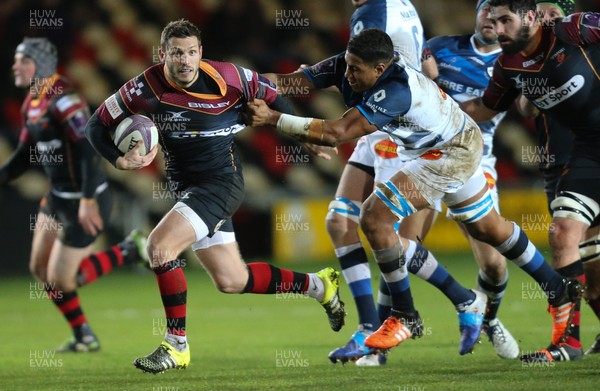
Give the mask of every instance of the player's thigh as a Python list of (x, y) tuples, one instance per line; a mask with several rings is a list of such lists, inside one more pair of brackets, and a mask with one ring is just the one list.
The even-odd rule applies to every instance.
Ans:
[[(165, 215), (151, 232), (148, 238), (148, 246), (147, 250), (153, 267), (157, 261), (161, 264), (176, 259), (180, 253), (197, 240), (197, 235), (207, 236), (208, 231), (205, 225), (199, 217), (189, 210), (181, 211), (185, 207), (177, 204)], [(201, 229), (203, 233), (198, 233)]]
[(349, 163), (345, 166), (339, 181), (335, 196), (338, 197), (343, 197), (350, 200), (362, 202), (372, 193), (374, 182), (373, 175), (369, 173), (366, 169)]
[(480, 167), (467, 182), (456, 192), (444, 195), (444, 202), (448, 205), (449, 211), (448, 216), (458, 222), (463, 223), (469, 235), (475, 239), (489, 244), (495, 246), (499, 245), (509, 238), (513, 231), (513, 227), (512, 223), (503, 218), (497, 211), (494, 206), (494, 199), (486, 179)]
[(248, 280), (248, 271), (245, 263), (242, 261), (237, 242), (231, 242), (211, 246), (206, 248), (196, 249), (195, 253), (204, 268), (210, 276), (217, 288), (221, 291), (227, 293), (237, 293), (242, 292)]

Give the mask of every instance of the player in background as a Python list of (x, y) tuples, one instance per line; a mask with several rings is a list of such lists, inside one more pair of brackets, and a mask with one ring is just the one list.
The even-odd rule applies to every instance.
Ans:
[[(540, 161), (539, 168), (542, 173), (544, 181), (544, 189), (547, 197), (548, 209), (552, 214), (551, 203), (555, 200), (557, 184), (568, 158), (573, 144), (573, 135), (570, 129), (564, 126), (547, 113), (541, 113), (524, 97), (520, 95), (517, 106), (522, 114), (528, 117), (534, 117), (538, 138), (538, 146), (540, 150)], [(579, 249), (584, 268), (587, 287), (584, 297), (596, 316), (600, 319), (600, 262), (595, 262), (600, 260), (600, 226), (589, 227), (586, 232), (584, 241), (579, 244)], [(545, 24), (549, 24), (558, 18), (562, 18), (573, 13), (575, 8), (575, 2), (571, 0), (564, 0), (560, 1), (536, 1), (538, 16), (543, 18)], [(593, 345), (584, 353), (591, 354), (600, 353), (600, 334), (598, 334)]]
[[(362, 206), (359, 223), (370, 244), (379, 267), (391, 293), (393, 307), (391, 313), (379, 329), (366, 339), (365, 346), (377, 349), (390, 349), (411, 337), (412, 333), (402, 322), (401, 314), (415, 311), (406, 268), (410, 240), (398, 236), (393, 224), (422, 209), (430, 207), (442, 198), (448, 205), (454, 218), (465, 223), (472, 236), (493, 246), (531, 276), (545, 292), (553, 309), (573, 300), (583, 289), (577, 281), (567, 281), (549, 266), (518, 225), (502, 218), (494, 208), (488, 185), (480, 165), (483, 149), (481, 132), (473, 120), (429, 78), (410, 67), (395, 63), (391, 38), (381, 30), (367, 29), (351, 39), (346, 52), (327, 59), (307, 69), (278, 77), (295, 78), (295, 84), (310, 90), (326, 88), (335, 85), (341, 92), (349, 109), (339, 120), (324, 120), (283, 114), (271, 109), (260, 98), (248, 104), (246, 119), (252, 126), (269, 125), (302, 141), (333, 146), (381, 129), (388, 133), (404, 148), (402, 156), (407, 160), (404, 166), (387, 181), (375, 184), (375, 190)], [(480, 335), (487, 297), (479, 292), (458, 287), (456, 301), (464, 303), (464, 316), (459, 318), (459, 328), (461, 332), (460, 355), (471, 352)]]
[[(456, 35), (435, 37), (428, 41), (424, 56), (424, 67), (434, 71), (433, 77), (438, 85), (457, 102), (474, 99), (482, 95), (491, 77), (493, 66), (501, 51), (492, 23), (488, 18), (489, 10), (488, 0), (479, 0), (476, 6), (476, 14), (475, 33), (471, 35)], [(513, 359), (518, 357), (519, 351), (517, 342), (496, 316), (508, 282), (508, 272), (505, 259), (498, 251), (491, 246), (476, 240), (469, 235), (463, 223), (458, 223), (461, 230), (468, 239), (480, 269), (478, 275), (478, 290), (488, 295), (488, 306), (483, 323), (483, 329), (500, 357)], [(504, 111), (489, 121), (477, 123), (481, 130), (484, 142), (483, 156), (481, 165), (489, 186), (496, 210), (499, 212), (498, 190), (496, 185), (497, 173), (495, 168), (496, 158), (493, 154), (493, 139), (496, 128), (505, 115)]]
[[(138, 154), (141, 143), (124, 155), (114, 146), (109, 133), (125, 118), (135, 113), (144, 113), (152, 117), (158, 128), (161, 147), (164, 153), (168, 179), (178, 198), (178, 202), (162, 219), (149, 236), (147, 250), (158, 284), (166, 316), (167, 331), (163, 342), (151, 354), (135, 359), (134, 365), (145, 372), (156, 373), (175, 368), (186, 368), (190, 361), (190, 350), (186, 336), (187, 282), (178, 255), (190, 245), (218, 289), (225, 293), (275, 294), (281, 292), (305, 294), (318, 300), (325, 309), (332, 329), (337, 332), (344, 324), (345, 311), (338, 295), (339, 273), (328, 267), (317, 273), (299, 273), (278, 268), (266, 263), (244, 263), (239, 252), (231, 218), (242, 202), (244, 185), (241, 164), (234, 142), (234, 135), (247, 126), (240, 121), (244, 103), (255, 98), (263, 99), (280, 110), (289, 111), (289, 105), (278, 95), (273, 85), (255, 72), (233, 64), (202, 59), (201, 32), (194, 24), (182, 19), (168, 23), (161, 33), (160, 52), (161, 63), (152, 66), (125, 84), (99, 107), (88, 122), (86, 134), (100, 154), (118, 169), (135, 170), (150, 164), (157, 152), (157, 145), (145, 157)], [(173, 126), (180, 118), (188, 119), (183, 127)]]
[(124, 241), (102, 252), (92, 254), (93, 243), (102, 231), (110, 215), (112, 200), (107, 181), (100, 159), (84, 136), (85, 125), (90, 115), (87, 103), (64, 76), (58, 74), (56, 69), (58, 60), (56, 47), (47, 38), (26, 38), (16, 48), (12, 69), (17, 87), (28, 88), (29, 92), (22, 106), (23, 124), (18, 145), (9, 160), (0, 167), (0, 186), (21, 175), (32, 165), (41, 165), (50, 182), (50, 189), (42, 199), (35, 222), (29, 268), (33, 276), (42, 283), (47, 294), (68, 322), (74, 336), (56, 350), (62, 352), (88, 352), (100, 350), (99, 340), (90, 327), (80, 304), (76, 289), (95, 281), (99, 277), (126, 263), (134, 263), (143, 257), (145, 238), (137, 231), (132, 232)]
[[(495, 66), (493, 77), (482, 98), (462, 103), (463, 109), (478, 121), (486, 120), (507, 109), (521, 94), (540, 110), (550, 115), (563, 126), (572, 130), (574, 137), (572, 152), (556, 187), (556, 197), (550, 206), (553, 215), (549, 238), (553, 256), (553, 266), (561, 275), (584, 282), (585, 278), (579, 245), (587, 229), (598, 225), (600, 206), (600, 159), (597, 152), (600, 145), (600, 134), (597, 129), (600, 122), (600, 104), (597, 91), (600, 87), (600, 83), (595, 65), (600, 58), (598, 54), (598, 43), (600, 39), (600, 15), (593, 13), (574, 14), (550, 23), (540, 23), (534, 0), (490, 0), (490, 17), (495, 26), (503, 51)], [(546, 362), (574, 360), (583, 358), (583, 351), (579, 337), (579, 321), (578, 300), (574, 300), (559, 308), (551, 308), (553, 326), (551, 343), (547, 348), (521, 357), (524, 362)]]

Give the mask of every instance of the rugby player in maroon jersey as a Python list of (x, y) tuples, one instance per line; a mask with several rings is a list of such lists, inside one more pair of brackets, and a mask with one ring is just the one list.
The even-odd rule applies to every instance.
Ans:
[(190, 351), (186, 336), (186, 302), (187, 286), (181, 262), (176, 257), (190, 245), (219, 290), (226, 293), (245, 293), (272, 294), (282, 292), (306, 294), (316, 299), (325, 307), (331, 328), (336, 332), (343, 326), (345, 313), (338, 295), (339, 273), (330, 267), (315, 273), (299, 273), (278, 268), (266, 263), (243, 263), (237, 246), (231, 217), (241, 205), (244, 189), (241, 163), (234, 142), (234, 135), (246, 127), (240, 116), (246, 103), (260, 97), (274, 107), (289, 112), (289, 105), (277, 93), (274, 85), (254, 71), (229, 63), (202, 59), (201, 32), (195, 25), (184, 19), (168, 23), (162, 32), (160, 53), (161, 63), (154, 65), (126, 83), (118, 92), (106, 99), (89, 121), (86, 132), (94, 147), (118, 169), (133, 170), (149, 165), (157, 153), (157, 146), (144, 156), (138, 154), (140, 144), (124, 155), (114, 146), (109, 133), (126, 117), (135, 113), (143, 113), (152, 117), (158, 128), (160, 143), (164, 154), (168, 180), (178, 196), (178, 201), (149, 235), (147, 251), (157, 279), (166, 314), (167, 328), (165, 339), (153, 353), (133, 361), (135, 366), (145, 372), (157, 373), (174, 368), (186, 368), (190, 361)]
[[(549, 23), (539, 23), (535, 0), (490, 0), (491, 11), (490, 18), (494, 24), (503, 52), (496, 63), (493, 76), (482, 98), (463, 103), (462, 108), (477, 121), (489, 119), (498, 112), (506, 110), (521, 93), (539, 110), (549, 115), (560, 124), (573, 132), (574, 138), (571, 155), (557, 184), (556, 197), (550, 205), (553, 215), (549, 237), (553, 255), (553, 267), (564, 276), (585, 282), (584, 270), (579, 248), (579, 244), (588, 228), (598, 226), (600, 222), (600, 158), (597, 152), (600, 145), (600, 98), (597, 93), (600, 83), (596, 66), (600, 57), (600, 15), (595, 13), (576, 13)], [(583, 351), (579, 337), (579, 324), (578, 297), (574, 297), (561, 306), (552, 310), (553, 326), (551, 344), (545, 349), (521, 356), (524, 362), (549, 362), (582, 359)]]
[(20, 176), (32, 165), (40, 165), (50, 181), (50, 189), (41, 201), (33, 230), (33, 240), (29, 267), (32, 274), (42, 284), (39, 288), (54, 302), (71, 327), (74, 335), (56, 351), (84, 352), (97, 351), (100, 347), (98, 339), (91, 329), (80, 304), (76, 289), (94, 281), (99, 277), (126, 263), (134, 263), (140, 259), (146, 239), (137, 231), (132, 232), (124, 241), (102, 252), (92, 254), (93, 243), (103, 229), (111, 211), (112, 200), (107, 181), (100, 159), (84, 136), (85, 125), (90, 115), (87, 103), (66, 78), (56, 72), (58, 58), (56, 47), (46, 38), (26, 38), (16, 47), (13, 69), (16, 87), (28, 88), (29, 92), (22, 106), (23, 124), (18, 145), (9, 160), (0, 167), (0, 186)]

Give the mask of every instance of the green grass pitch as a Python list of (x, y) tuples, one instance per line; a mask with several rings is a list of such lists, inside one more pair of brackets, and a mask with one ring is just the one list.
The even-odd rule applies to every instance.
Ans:
[[(0, 280), (2, 353), (0, 357), (0, 390), (143, 390), (148, 391), (219, 390), (389, 390), (397, 391), (474, 390), (598, 390), (600, 381), (600, 357), (592, 356), (578, 362), (524, 366), (517, 360), (502, 360), (496, 356), (490, 343), (485, 338), (472, 355), (459, 356), (457, 319), (453, 307), (439, 292), (416, 278), (410, 278), (416, 305), (424, 320), (426, 336), (418, 340), (409, 340), (390, 352), (388, 365), (376, 368), (360, 368), (351, 363), (331, 365), (326, 357), (330, 350), (344, 344), (355, 329), (357, 318), (352, 299), (344, 282), (340, 291), (349, 313), (345, 327), (337, 334), (329, 329), (324, 310), (312, 299), (279, 295), (227, 295), (217, 292), (206, 273), (197, 267), (187, 270), (188, 292), (188, 333), (192, 356), (191, 366), (186, 370), (170, 371), (161, 375), (144, 374), (132, 366), (135, 357), (149, 353), (160, 343), (165, 325), (155, 278), (150, 272), (118, 271), (79, 291), (83, 307), (93, 328), (101, 340), (102, 351), (91, 354), (55, 354), (50, 351), (69, 336), (68, 328), (53, 306), (40, 296), (40, 291), (31, 278), (23, 277)], [(524, 273), (510, 264), (510, 282), (499, 316), (518, 340), (523, 352), (545, 347), (550, 339), (550, 319), (542, 293)], [(437, 256), (464, 286), (475, 286), (476, 268), (471, 254)], [(600, 328), (592, 312), (585, 306), (582, 313), (582, 340), (586, 349)], [(284, 265), (303, 271), (317, 271), (325, 264)], [(333, 259), (328, 265), (338, 267)]]

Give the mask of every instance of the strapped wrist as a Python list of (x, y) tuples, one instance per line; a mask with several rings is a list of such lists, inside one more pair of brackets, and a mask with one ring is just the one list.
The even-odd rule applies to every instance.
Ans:
[(305, 141), (318, 144), (322, 144), (323, 140), (323, 126), (324, 120), (297, 116), (286, 114), (281, 114), (277, 122), (277, 129), (281, 132), (297, 139), (301, 141)]

